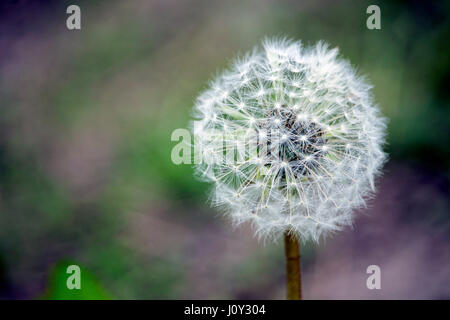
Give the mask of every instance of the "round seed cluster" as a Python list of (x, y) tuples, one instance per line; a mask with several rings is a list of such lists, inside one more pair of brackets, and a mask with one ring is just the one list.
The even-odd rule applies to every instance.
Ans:
[(261, 49), (257, 48), (242, 58), (235, 61), (230, 70), (217, 77), (206, 91), (200, 95), (194, 108), (193, 130), (197, 153), (200, 163), (195, 164), (198, 177), (214, 183), (211, 201), (230, 216), (235, 224), (251, 221), (258, 236), (275, 238), (286, 231), (293, 233), (303, 240), (313, 239), (317, 241), (320, 237), (352, 223), (352, 211), (365, 204), (364, 198), (374, 191), (374, 180), (386, 158), (382, 149), (385, 133), (385, 119), (379, 115), (379, 111), (370, 94), (370, 87), (364, 79), (357, 75), (349, 63), (339, 58), (337, 49), (328, 49), (327, 45), (321, 42), (312, 47), (303, 47), (301, 43), (287, 40), (266, 40)]

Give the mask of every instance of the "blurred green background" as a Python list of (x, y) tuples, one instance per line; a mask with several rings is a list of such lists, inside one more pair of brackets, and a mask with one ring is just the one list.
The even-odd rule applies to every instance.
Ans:
[[(266, 36), (285, 36), (311, 44), (323, 39), (334, 47), (374, 84), (373, 93), (384, 115), (389, 118), (387, 150), (390, 160), (380, 181), (378, 195), (359, 216), (354, 226), (318, 245), (306, 244), (302, 246), (305, 298), (450, 298), (449, 214), (450, 36), (448, 2), (354, 1), (270, 1), (135, 0), (130, 1), (6, 1), (0, 7), (0, 298), (7, 299), (196, 299), (282, 299), (284, 295), (284, 261), (282, 243), (258, 243), (248, 225), (235, 229), (207, 203), (209, 186), (194, 180), (192, 166), (172, 164), (170, 151), (176, 143), (169, 140), (173, 129), (187, 127), (194, 100), (215, 73), (223, 69), (233, 57), (250, 49)], [(82, 272), (82, 293), (64, 289), (68, 261), (80, 265)], [(384, 288), (377, 293), (365, 288), (366, 268), (369, 264), (381, 265)], [(69, 31), (66, 27), (66, 6), (75, 3), (81, 7), (82, 30)], [(381, 7), (382, 30), (368, 30), (366, 9), (372, 3)]]

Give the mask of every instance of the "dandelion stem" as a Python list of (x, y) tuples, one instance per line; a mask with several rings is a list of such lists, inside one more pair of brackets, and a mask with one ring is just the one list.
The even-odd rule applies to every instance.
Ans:
[(285, 232), (284, 236), (285, 248), (286, 263), (287, 287), (287, 300), (302, 300), (301, 285), (301, 277), (300, 256), (299, 243), (297, 239), (294, 235)]

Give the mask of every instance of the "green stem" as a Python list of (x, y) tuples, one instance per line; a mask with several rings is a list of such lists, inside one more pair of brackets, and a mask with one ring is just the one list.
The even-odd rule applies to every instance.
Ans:
[(285, 231), (284, 237), (285, 249), (286, 262), (287, 288), (287, 300), (302, 300), (301, 283), (301, 277), (300, 256), (299, 243), (296, 237), (292, 235)]

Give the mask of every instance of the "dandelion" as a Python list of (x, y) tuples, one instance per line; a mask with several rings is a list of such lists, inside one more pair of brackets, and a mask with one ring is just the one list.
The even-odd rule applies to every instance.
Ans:
[(303, 47), (300, 42), (274, 39), (264, 41), (262, 48), (254, 50), (235, 62), (229, 70), (216, 78), (208, 89), (200, 95), (194, 108), (194, 136), (202, 162), (196, 165), (196, 171), (200, 179), (214, 183), (211, 201), (226, 213), (235, 225), (250, 221), (258, 238), (278, 239), (284, 234), (288, 264), (288, 297), (300, 298), (298, 240), (304, 241), (311, 240), (315, 241), (352, 223), (354, 209), (364, 206), (366, 198), (375, 191), (374, 182), (386, 157), (382, 149), (385, 133), (385, 119), (381, 117), (370, 93), (371, 86), (357, 74), (348, 62), (338, 57), (338, 49), (330, 49), (322, 41), (312, 47)]

